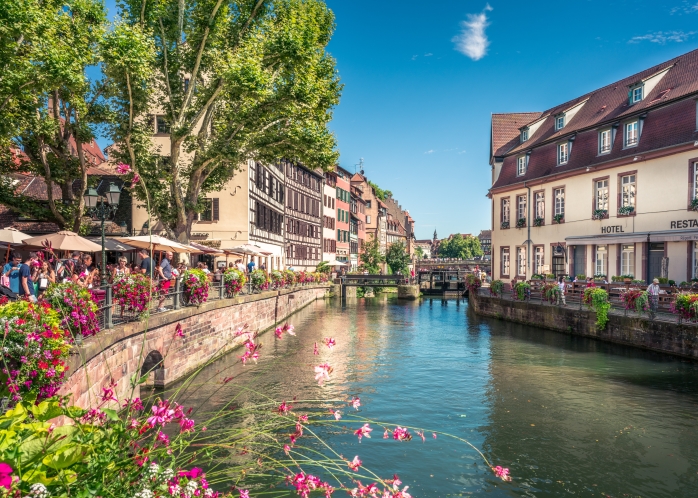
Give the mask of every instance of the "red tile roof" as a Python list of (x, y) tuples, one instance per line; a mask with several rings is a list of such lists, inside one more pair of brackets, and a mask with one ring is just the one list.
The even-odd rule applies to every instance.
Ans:
[(543, 114), (540, 112), (522, 112), (520, 113), (500, 113), (492, 114), (491, 135), (491, 156), (501, 156), (519, 144), (520, 128), (538, 119)]
[[(692, 98), (698, 91), (698, 49), (552, 108), (544, 112), (545, 120), (530, 139), (501, 154), (506, 156), (499, 177), (492, 188), (496, 188), (541, 178), (551, 174), (572, 170), (675, 145), (689, 143), (698, 139), (696, 131), (696, 103)], [(619, 126), (610, 154), (598, 155), (598, 129), (603, 126), (622, 124), (623, 120), (646, 114), (637, 147), (623, 148), (623, 128)], [(642, 101), (629, 106), (628, 97), (629, 87), (667, 68), (670, 68), (651, 92)], [(558, 131), (554, 129), (554, 116), (587, 99), (587, 101), (565, 127)], [(556, 150), (557, 144), (573, 136), (574, 140), (567, 165), (557, 166)], [(531, 150), (526, 174), (516, 177), (516, 155)]]

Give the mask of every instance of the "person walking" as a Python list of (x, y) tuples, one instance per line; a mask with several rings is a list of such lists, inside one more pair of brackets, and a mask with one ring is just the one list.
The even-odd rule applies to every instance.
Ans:
[(255, 268), (255, 264), (254, 260), (251, 260), (247, 265), (248, 274), (253, 272)]
[(658, 309), (658, 300), (660, 289), (659, 284), (659, 280), (655, 278), (652, 283), (648, 286), (647, 291), (649, 300), (650, 308), (649, 314), (652, 321), (656, 316)]
[(20, 285), (18, 295), (27, 297), (32, 303), (37, 301), (35, 294), (34, 284), (31, 277), (32, 275), (32, 269), (37, 258), (37, 252), (30, 252), (28, 257), (19, 269), (19, 273)]
[(173, 254), (171, 251), (167, 251), (161, 261), (157, 268), (157, 272), (159, 280), (160, 299), (158, 304), (157, 311), (161, 312), (168, 311), (163, 305), (168, 293), (171, 284), (172, 272), (171, 259), (173, 258)]
[(558, 297), (558, 305), (566, 305), (566, 285), (564, 281), (564, 277), (560, 276), (559, 278), (558, 276), (558, 290), (559, 288)]
[(3, 276), (9, 278), (9, 289), (16, 293), (19, 293), (20, 283), (19, 271), (22, 264), (22, 258), (20, 253), (15, 251), (11, 254), (11, 259), (8, 263), (4, 265), (3, 270)]
[(112, 269), (112, 283), (122, 277), (130, 275), (130, 269), (127, 265), (127, 261), (126, 257), (121, 256), (118, 260), (118, 265)]
[(142, 259), (140, 265), (140, 273), (144, 274), (151, 279), (158, 275), (154, 271), (152, 258), (151, 258), (148, 249), (141, 249), (138, 254)]
[(36, 269), (32, 278), (32, 280), (35, 284), (37, 297), (42, 296), (48, 287), (49, 283), (56, 283), (56, 276), (48, 261), (43, 260)]

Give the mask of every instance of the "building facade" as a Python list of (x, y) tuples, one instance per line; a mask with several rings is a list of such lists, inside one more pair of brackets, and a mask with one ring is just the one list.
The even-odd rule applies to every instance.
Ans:
[(325, 172), (325, 179), (323, 187), (323, 209), (322, 213), (323, 225), (323, 251), (322, 260), (329, 262), (337, 259), (337, 253), (337, 224), (336, 207), (337, 185), (337, 174), (333, 171)]
[(350, 238), (349, 234), (350, 228), (350, 190), (351, 186), (350, 181), (351, 176), (347, 171), (340, 167), (336, 167), (336, 172), (337, 176), (336, 181), (336, 238), (337, 242), (336, 249), (337, 260), (346, 263), (350, 263)]
[(365, 225), (365, 202), (362, 197), (363, 193), (361, 189), (357, 186), (352, 185), (350, 188), (350, 252), (350, 262), (352, 270), (357, 270), (360, 263), (358, 256), (366, 236)]
[[(249, 197), (248, 203), (249, 209), (248, 231), (249, 235), (248, 239), (250, 243), (260, 247), (263, 255), (258, 262), (261, 266), (263, 262), (268, 270), (284, 269), (285, 211), (285, 176), (284, 165), (280, 162), (273, 165), (264, 165), (258, 162), (250, 161), (248, 165)], [(226, 212), (224, 216), (234, 218), (234, 213)]]
[(681, 282), (698, 277), (698, 126), (696, 109), (698, 94), (698, 51), (693, 51), (540, 113), (495, 114), (492, 118), (491, 149), (492, 186), (488, 193), (492, 203), (492, 269), (494, 278), (529, 278), (536, 273), (552, 273), (556, 275), (611, 276), (629, 275), (644, 280), (665, 277)]
[(482, 230), (478, 236), (480, 243), (481, 248), (483, 252), (483, 260), (491, 260), (491, 247), (492, 239), (491, 230)]
[(313, 271), (322, 259), (322, 237), (323, 231), (322, 214), (323, 176), (301, 165), (288, 161), (284, 161), (286, 189), (285, 202), (286, 229), (285, 246), (286, 266), (299, 270)]

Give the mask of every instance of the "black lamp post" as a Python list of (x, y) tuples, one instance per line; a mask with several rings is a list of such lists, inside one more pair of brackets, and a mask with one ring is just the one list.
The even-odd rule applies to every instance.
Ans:
[(108, 282), (106, 270), (105, 229), (105, 221), (115, 214), (117, 210), (121, 191), (114, 183), (110, 183), (109, 189), (105, 192), (104, 198), (100, 196), (95, 188), (90, 188), (84, 193), (85, 206), (89, 214), (93, 219), (101, 221), (101, 236), (102, 258), (102, 286), (106, 286)]

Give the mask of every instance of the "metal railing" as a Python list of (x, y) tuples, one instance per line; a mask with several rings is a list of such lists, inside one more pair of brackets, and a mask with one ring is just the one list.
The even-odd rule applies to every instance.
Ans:
[[(656, 311), (653, 318), (649, 310), (638, 313), (635, 309), (627, 309), (625, 303), (622, 298), (622, 294), (629, 289), (636, 289), (645, 290), (646, 286), (636, 286), (632, 284), (612, 283), (608, 284), (595, 284), (595, 287), (602, 288), (607, 291), (611, 308), (608, 315), (641, 317), (656, 321), (689, 325), (698, 325), (698, 322), (685, 321), (680, 315), (674, 314), (671, 310), (671, 306), (676, 295), (667, 293), (659, 295)], [(501, 296), (495, 298), (508, 301), (517, 301), (546, 306), (560, 306), (568, 309), (589, 310), (590, 308), (583, 302), (584, 292), (587, 286), (583, 283), (573, 283), (565, 282), (568, 286), (565, 296), (565, 305), (561, 304), (559, 299), (557, 303), (551, 303), (545, 298), (542, 281), (532, 281), (530, 291), (526, 293), (523, 300), (519, 300), (511, 286), (507, 284)], [(480, 295), (492, 297), (489, 287), (482, 287), (477, 291)]]

